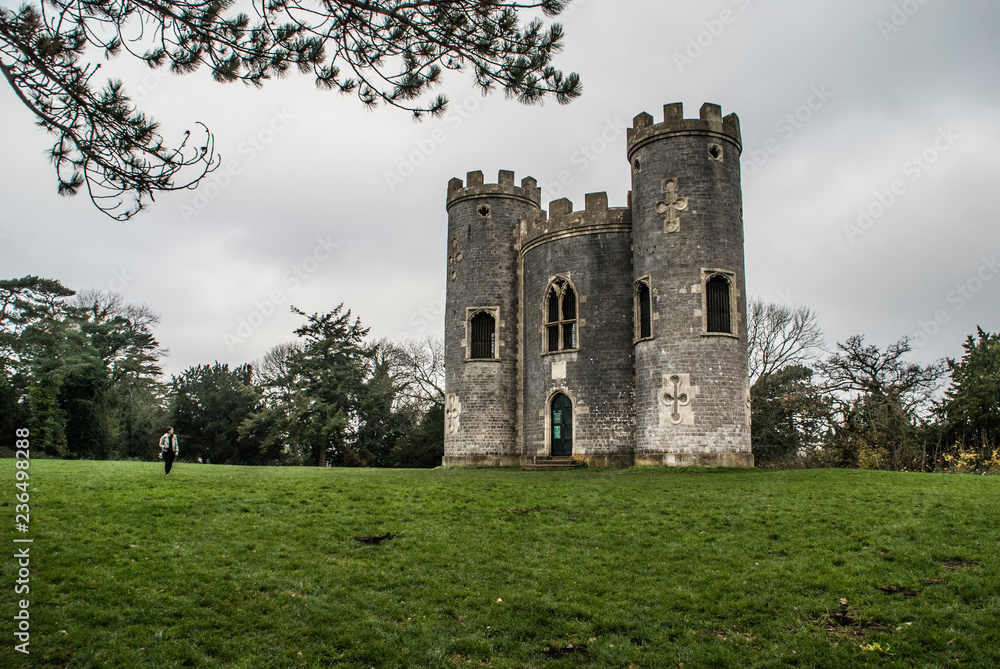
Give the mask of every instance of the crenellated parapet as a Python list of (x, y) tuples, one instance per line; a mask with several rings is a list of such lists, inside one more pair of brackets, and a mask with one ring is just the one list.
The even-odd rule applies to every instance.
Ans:
[(702, 104), (698, 118), (686, 119), (681, 103), (665, 105), (662, 122), (645, 112), (636, 116), (626, 135), (631, 188), (623, 207), (609, 207), (607, 192), (589, 193), (579, 211), (568, 198), (552, 200), (543, 211), (539, 183), (531, 176), (516, 182), (514, 172), (501, 169), (495, 183), (486, 183), (480, 170), (449, 181), (447, 193), (447, 292), (444, 323), (445, 375), (444, 466), (534, 466), (565, 457), (596, 466), (660, 465), (752, 466), (740, 161), (742, 148), (739, 119), (715, 104)]
[(519, 186), (515, 184), (515, 175), (513, 171), (500, 170), (498, 176), (498, 182), (493, 184), (484, 184), (484, 176), (482, 171), (468, 172), (465, 183), (459, 178), (452, 178), (448, 184), (447, 205), (448, 209), (454, 204), (466, 200), (485, 197), (503, 197), (521, 200), (538, 207), (541, 201), (541, 190), (533, 177), (526, 177), (522, 179)]
[(733, 142), (740, 151), (742, 147), (739, 119), (735, 113), (723, 117), (719, 105), (708, 103), (702, 105), (698, 119), (684, 119), (682, 102), (664, 105), (663, 112), (664, 119), (662, 123), (654, 124), (652, 115), (644, 112), (634, 117), (632, 127), (627, 129), (627, 155), (631, 163), (633, 151), (646, 144), (669, 136), (690, 135), (706, 135)]
[(585, 194), (585, 208), (581, 211), (573, 211), (573, 203), (565, 198), (549, 202), (549, 212), (541, 209), (533, 210), (522, 223), (521, 234), (521, 254), (537, 245), (555, 239), (584, 234), (593, 234), (601, 232), (631, 232), (631, 211), (629, 207), (609, 207), (606, 192)]

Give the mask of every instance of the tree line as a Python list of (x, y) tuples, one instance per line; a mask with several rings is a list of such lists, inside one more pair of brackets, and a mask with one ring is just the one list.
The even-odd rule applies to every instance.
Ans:
[[(180, 436), (182, 458), (218, 464), (431, 467), (440, 464), (443, 453), (443, 343), (432, 338), (398, 343), (368, 340), (369, 330), (341, 304), (330, 312), (309, 314), (292, 308), (303, 320), (292, 341), (272, 348), (258, 361), (233, 367), (219, 362), (194, 366), (164, 380), (160, 361), (167, 353), (152, 333), (160, 318), (145, 305), (128, 304), (119, 294), (93, 291), (74, 292), (55, 280), (32, 276), (0, 282), (0, 434), (29, 426), (36, 451), (62, 458), (155, 459), (159, 436), (171, 425)], [(912, 346), (907, 337), (881, 349), (857, 334), (827, 350), (815, 311), (752, 299), (748, 305), (748, 326), (752, 440), (756, 464), (766, 467), (826, 466), (921, 471), (952, 469), (975, 471), (1000, 470), (1000, 335), (978, 329), (965, 340), (963, 357), (922, 364), (911, 361)]]
[(164, 380), (160, 361), (167, 353), (152, 333), (160, 318), (144, 305), (128, 304), (119, 294), (93, 291), (74, 292), (55, 280), (32, 276), (0, 281), (0, 430), (9, 436), (18, 428), (29, 427), (35, 452), (61, 458), (156, 459), (159, 436), (171, 425), (180, 438), (182, 459), (221, 464), (432, 467), (440, 464), (443, 453), (443, 343), (432, 338), (396, 343), (386, 340), (368, 341), (368, 329), (341, 304), (330, 312), (311, 314), (292, 308), (305, 322), (295, 330), (296, 340), (272, 348), (261, 360), (233, 367), (219, 362), (194, 366)]
[(959, 470), (1000, 473), (1000, 335), (979, 329), (963, 343), (964, 353), (960, 359), (943, 359), (926, 365), (911, 361), (912, 344), (907, 336), (883, 348), (865, 342), (863, 335), (852, 336), (827, 351), (816, 313), (810, 309), (752, 299), (747, 308), (751, 394), (752, 447), (758, 467), (824, 466), (917, 471)]

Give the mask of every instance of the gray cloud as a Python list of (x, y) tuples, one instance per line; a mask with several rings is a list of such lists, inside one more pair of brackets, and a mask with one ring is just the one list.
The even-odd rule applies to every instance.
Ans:
[[(307, 78), (294, 76), (259, 91), (213, 84), (203, 73), (154, 81), (143, 67), (120, 60), (105, 65), (142, 97), (142, 105), (173, 138), (199, 120), (213, 128), (225, 163), (236, 163), (225, 183), (161, 197), (150, 211), (128, 224), (111, 223), (81, 198), (59, 198), (44, 152), (51, 144), (10, 92), (0, 93), (0, 147), (0, 266), (5, 277), (41, 273), (77, 289), (111, 287), (163, 314), (158, 336), (172, 352), (167, 365), (172, 373), (199, 362), (253, 360), (274, 344), (291, 339), (298, 320), (287, 311), (289, 303), (314, 312), (345, 302), (379, 336), (441, 331), (440, 313), (434, 313), (445, 283), (444, 196), (447, 180), (471, 170), (511, 169), (549, 185), (542, 198), (566, 196), (581, 206), (585, 192), (607, 190), (612, 204), (623, 205), (630, 184), (622, 136), (612, 131), (643, 110), (658, 116), (662, 104), (682, 100), (690, 117), (708, 100), (740, 115), (742, 124), (748, 289), (766, 298), (796, 300), (817, 310), (830, 342), (861, 332), (882, 345), (905, 335), (921, 336), (920, 359), (961, 355), (961, 341), (977, 326), (1000, 331), (1000, 275), (959, 301), (957, 286), (967, 286), (1000, 246), (993, 186), (1000, 174), (997, 128), (1000, 7), (990, 1), (946, 3), (941, 0), (809, 3), (720, 0), (714, 3), (588, 0), (566, 17), (567, 47), (558, 64), (583, 75), (584, 96), (569, 106), (522, 107), (498, 94), (481, 100), (463, 75), (446, 80), (455, 110), (449, 117), (416, 123), (399, 111), (363, 111), (352, 98), (317, 91)], [(897, 179), (906, 187), (860, 236), (844, 230)], [(916, 178), (904, 166), (951, 126), (960, 137)], [(339, 245), (295, 286), (288, 276), (316, 249), (319, 238)], [(263, 315), (249, 337), (230, 347), (224, 338), (257, 311)], [(283, 298), (265, 318), (262, 306), (277, 290)], [(809, 108), (814, 89), (823, 87), (833, 95)], [(918, 8), (902, 20), (892, 7)], [(677, 67), (677, 53), (693, 61)]]

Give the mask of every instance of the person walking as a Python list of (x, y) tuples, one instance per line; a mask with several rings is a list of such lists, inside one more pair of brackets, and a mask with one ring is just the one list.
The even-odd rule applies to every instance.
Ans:
[(174, 434), (174, 430), (171, 426), (167, 431), (160, 439), (159, 444), (161, 451), (161, 457), (164, 461), (165, 465), (165, 473), (169, 477), (173, 462), (179, 453), (177, 436)]

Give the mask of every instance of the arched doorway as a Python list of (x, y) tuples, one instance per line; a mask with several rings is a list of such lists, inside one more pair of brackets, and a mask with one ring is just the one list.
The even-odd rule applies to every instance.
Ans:
[(572, 402), (568, 396), (562, 393), (557, 393), (551, 400), (550, 418), (551, 432), (551, 456), (568, 456), (572, 455), (573, 430), (572, 425)]

